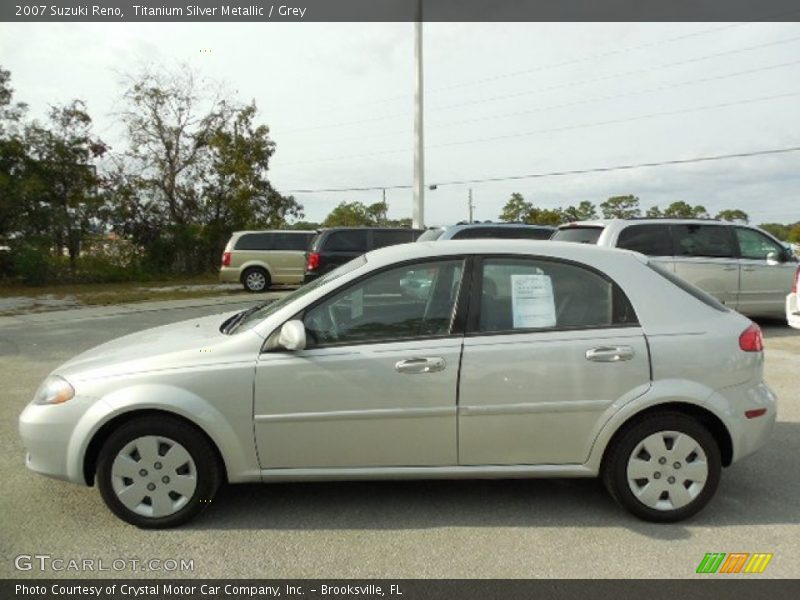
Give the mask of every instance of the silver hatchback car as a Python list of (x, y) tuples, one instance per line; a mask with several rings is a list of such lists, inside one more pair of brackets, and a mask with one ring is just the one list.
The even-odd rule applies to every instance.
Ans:
[[(19, 418), (30, 470), (89, 486), (96, 482), (107, 505), (119, 517), (140, 527), (169, 527), (185, 522), (209, 504), (221, 483), (399, 478), (601, 477), (615, 499), (639, 518), (663, 522), (684, 519), (704, 507), (716, 490), (722, 469), (765, 444), (776, 418), (776, 397), (764, 382), (761, 332), (755, 324), (637, 253), (577, 244), (510, 240), (475, 240), (393, 246), (364, 255), (277, 301), (237, 313), (195, 319), (126, 336), (85, 352), (53, 371)], [(422, 294), (403, 293), (402, 281), (428, 279)]]

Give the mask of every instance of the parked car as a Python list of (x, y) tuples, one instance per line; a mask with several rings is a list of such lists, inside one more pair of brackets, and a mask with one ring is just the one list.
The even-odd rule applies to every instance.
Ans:
[(789, 294), (786, 298), (786, 316), (788, 324), (793, 328), (800, 329), (800, 266), (798, 266), (795, 275), (791, 290)]
[[(221, 483), (402, 478), (601, 477), (615, 499), (640, 519), (675, 522), (699, 511), (715, 493), (722, 469), (764, 445), (776, 420), (776, 397), (763, 380), (762, 334), (754, 323), (640, 254), (572, 244), (510, 240), (474, 240), (395, 246), (363, 255), (276, 301), (235, 313), (194, 319), (119, 338), (80, 355), (51, 372), (22, 414), (19, 425), (30, 470), (85, 485), (97, 484), (104, 501), (117, 516), (140, 527), (170, 527), (185, 522), (211, 503)], [(430, 279), (426, 294), (384, 293), (415, 273)]]
[(414, 242), (423, 230), (404, 228), (357, 228), (337, 227), (321, 230), (311, 243), (306, 254), (306, 264), (304, 282), (309, 282), (362, 254), (372, 250), (393, 245)]
[(260, 292), (268, 290), (272, 284), (280, 284), (297, 285), (303, 282), (306, 249), (317, 232), (307, 231), (273, 230), (275, 231), (246, 231), (234, 232), (223, 253), (220, 272), (220, 281), (226, 283), (242, 283), (245, 289), (251, 292)]
[(492, 222), (476, 223), (469, 223), (464, 222), (448, 227), (430, 228), (424, 231), (417, 241), (441, 241), (463, 239), (483, 239), (487, 238), (506, 239), (521, 239), (544, 240), (550, 239), (556, 228), (542, 225), (531, 225), (523, 223), (496, 223)]
[(605, 220), (578, 222), (562, 225), (553, 236), (553, 240), (586, 243), (632, 250), (648, 255), (664, 267), (709, 293), (727, 306), (749, 316), (783, 317), (785, 304), (797, 266), (797, 259), (781, 242), (766, 232), (753, 226), (701, 219), (630, 219), (626, 220)]

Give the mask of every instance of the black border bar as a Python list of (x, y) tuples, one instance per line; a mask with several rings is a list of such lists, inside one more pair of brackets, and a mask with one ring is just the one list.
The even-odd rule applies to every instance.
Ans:
[[(612, 598), (616, 600), (720, 600), (752, 600), (758, 598), (773, 600), (794, 599), (800, 597), (800, 580), (765, 579), (753, 574), (707, 575), (692, 579), (648, 580), (475, 580), (453, 579), (424, 580), (416, 579), (378, 580), (278, 580), (274, 579), (250, 580), (135, 579), (131, 580), (98, 579), (0, 580), (0, 598), (7, 600), (29, 598), (40, 600), (84, 600), (92, 598), (102, 600), (219, 600), (273, 600), (277, 598), (284, 600), (467, 600), (560, 600)], [(258, 592), (259, 588), (278, 588), (280, 594)]]
[(796, 0), (266, 0), (3, 0), (0, 4), (0, 21), (13, 22), (301, 22), (411, 22), (421, 20), (429, 22), (703, 22), (800, 21), (800, 3)]

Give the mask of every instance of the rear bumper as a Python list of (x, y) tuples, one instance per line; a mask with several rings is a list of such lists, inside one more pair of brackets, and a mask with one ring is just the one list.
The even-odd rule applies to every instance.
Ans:
[(241, 274), (240, 269), (233, 267), (226, 267), (222, 266), (220, 270), (219, 275), (219, 281), (222, 283), (240, 283)]
[(796, 293), (792, 293), (786, 296), (786, 316), (788, 324), (793, 328), (800, 329), (800, 294)]
[[(755, 384), (749, 383), (720, 390), (720, 394), (725, 396), (730, 406), (729, 419), (728, 425), (733, 444), (733, 463), (751, 454), (762, 447), (768, 440), (773, 430), (777, 415), (777, 397), (765, 382)], [(764, 414), (749, 419), (745, 413), (752, 410), (766, 409)]]
[(321, 274), (320, 273), (312, 272), (307, 272), (304, 274), (303, 283), (306, 284), (319, 278)]

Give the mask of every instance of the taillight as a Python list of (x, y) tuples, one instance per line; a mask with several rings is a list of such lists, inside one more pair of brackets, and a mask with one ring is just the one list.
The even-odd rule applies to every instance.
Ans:
[(739, 344), (742, 351), (749, 352), (759, 352), (763, 351), (763, 339), (760, 327), (756, 324), (752, 324), (739, 336)]
[(225, 252), (223, 253), (222, 258), (222, 266), (230, 266), (231, 260), (231, 252)]
[(800, 292), (800, 266), (798, 266), (794, 277), (792, 286), (791, 293), (795, 294)]
[(308, 254), (307, 265), (307, 270), (311, 271), (319, 267), (320, 261), (320, 254), (316, 252), (312, 252)]

